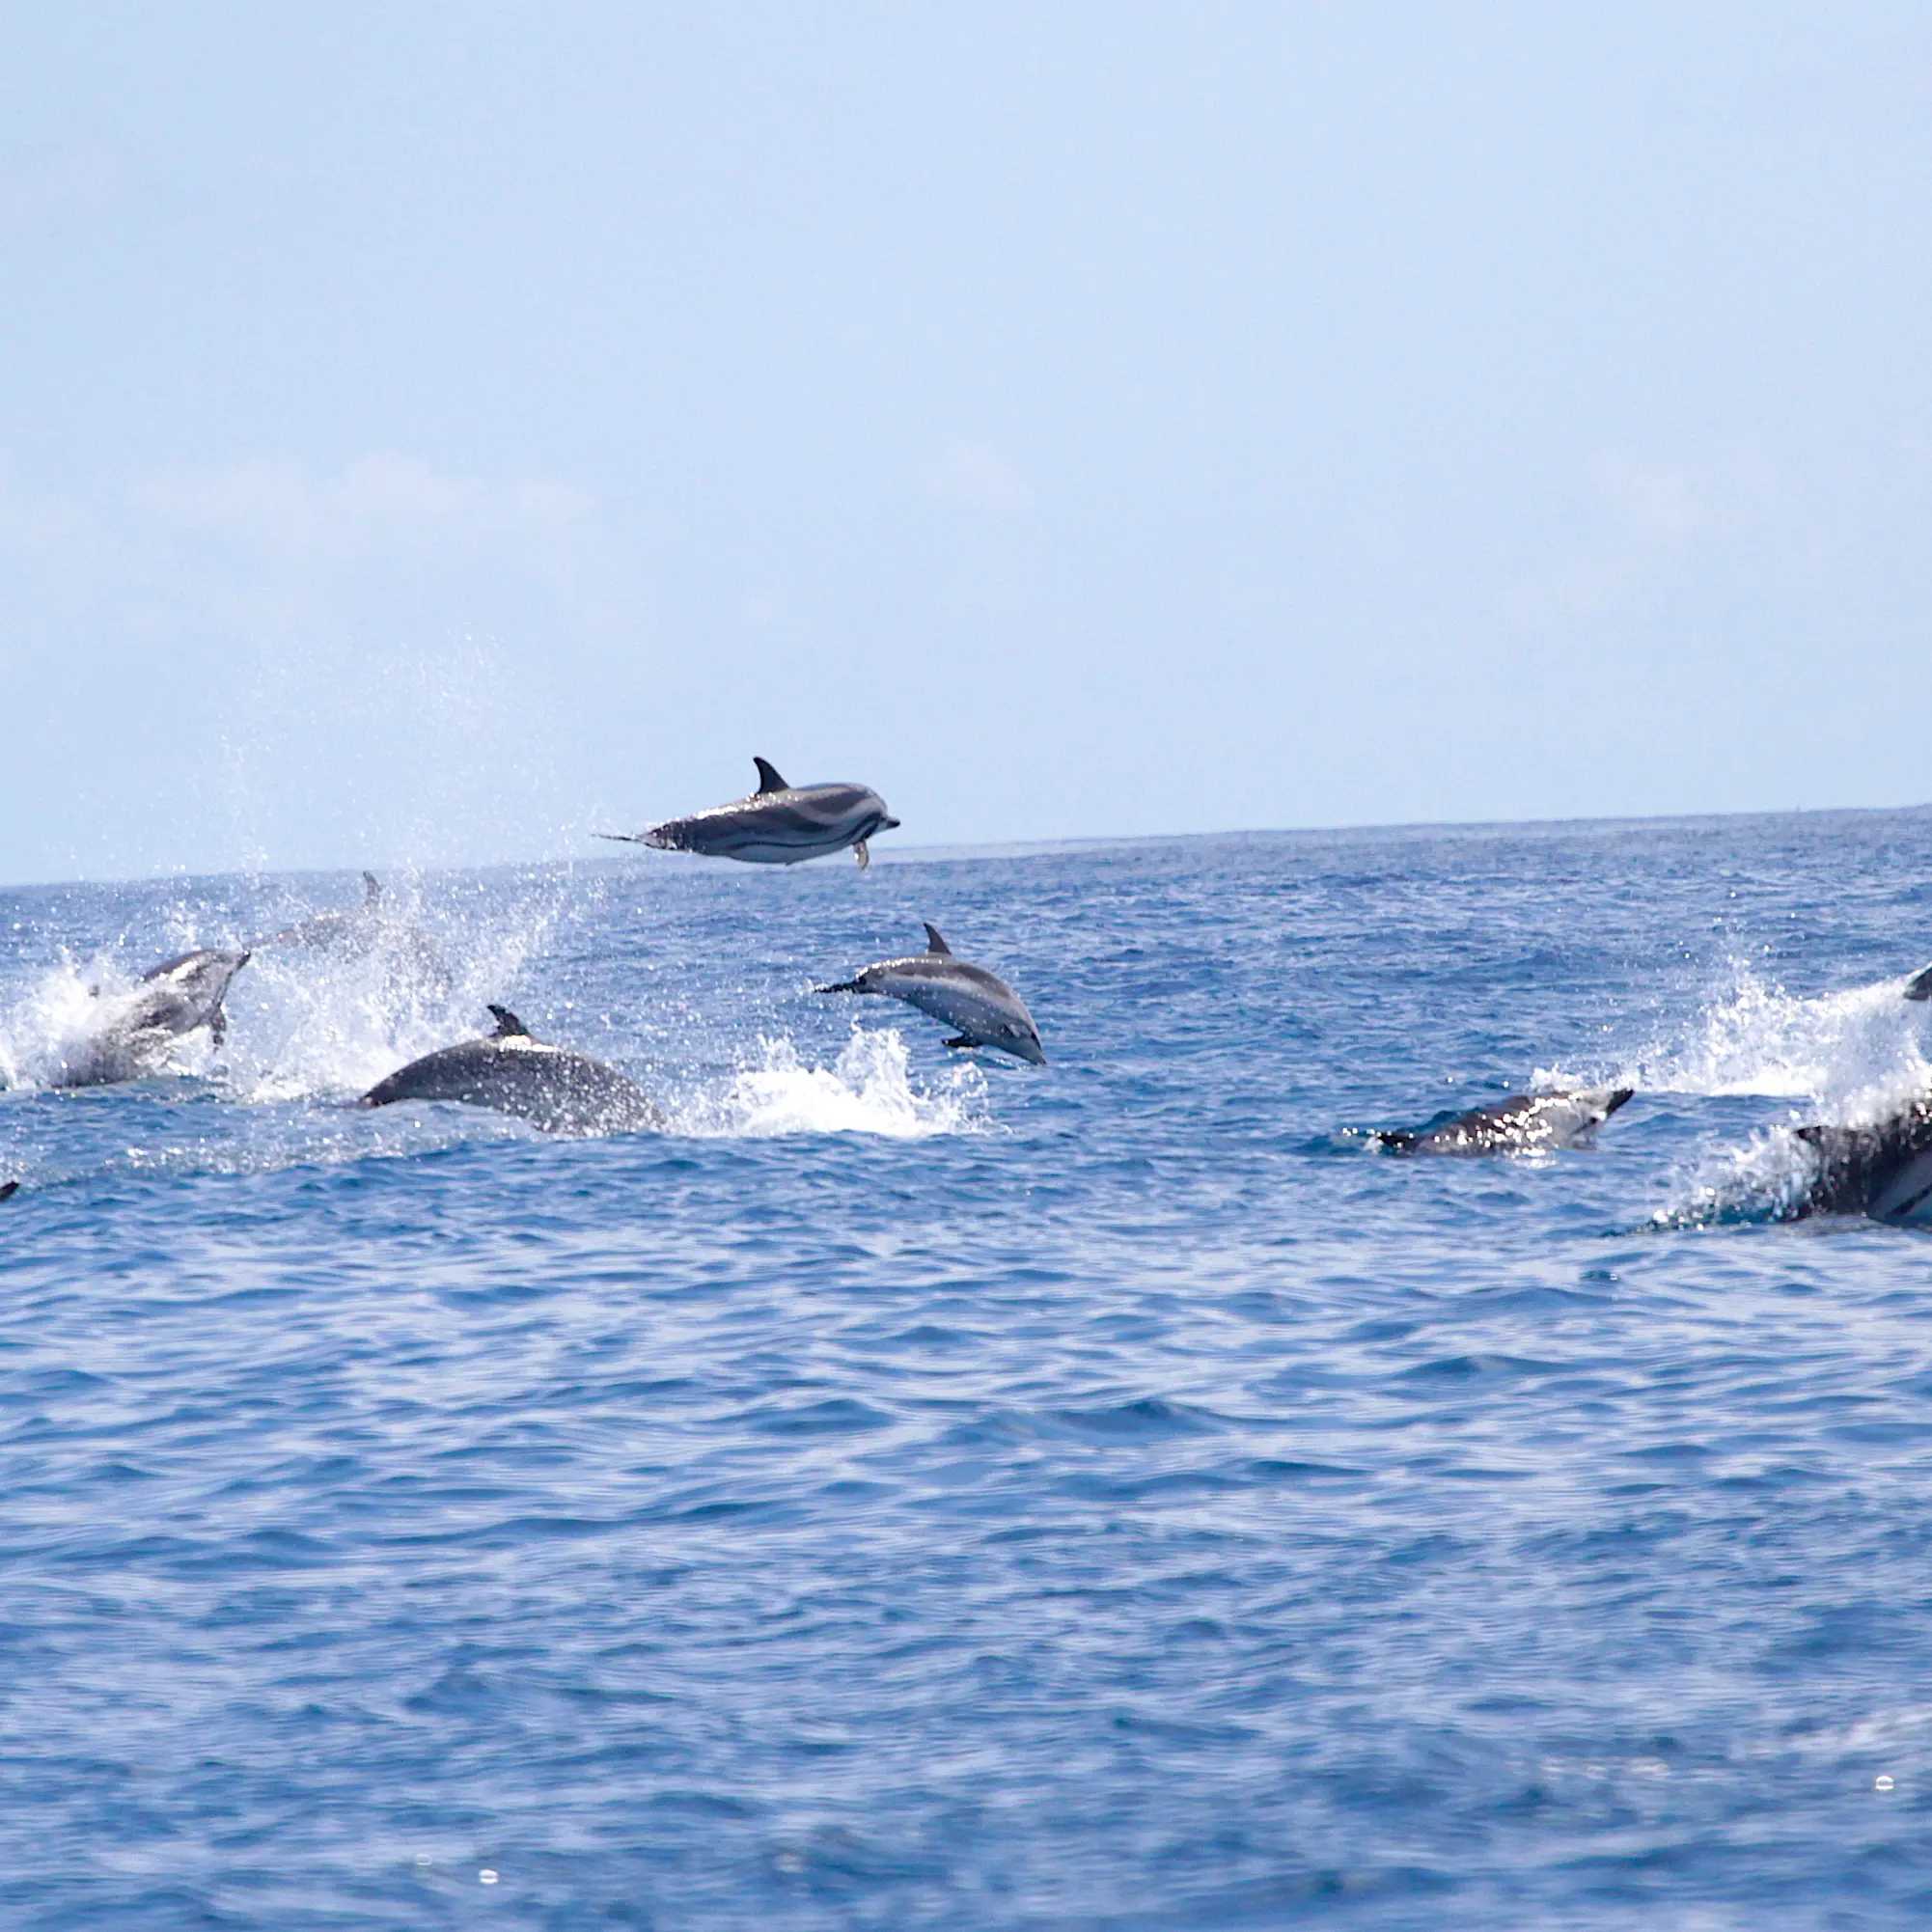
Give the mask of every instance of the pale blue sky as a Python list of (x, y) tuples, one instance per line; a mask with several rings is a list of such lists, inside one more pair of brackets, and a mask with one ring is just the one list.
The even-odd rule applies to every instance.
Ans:
[(869, 781), (905, 821), (897, 844), (1340, 823), (1902, 803), (1932, 798), (1932, 19), (1922, 6), (706, 5), (16, 8), (0, 83), (0, 879), (591, 853), (589, 829), (637, 825), (745, 790), (755, 751), (794, 778)]

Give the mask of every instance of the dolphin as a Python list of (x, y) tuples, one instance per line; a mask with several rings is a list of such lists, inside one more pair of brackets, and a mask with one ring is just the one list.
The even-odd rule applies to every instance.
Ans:
[(1903, 996), (1907, 1001), (1923, 1002), (1932, 999), (1932, 964), (1928, 964), (1910, 979), (1903, 990)]
[(54, 1086), (72, 1087), (108, 1084), (138, 1078), (158, 1068), (175, 1039), (206, 1027), (217, 1047), (226, 1039), (226, 1018), (222, 1004), (233, 979), (253, 953), (203, 949), (153, 966), (128, 993), (103, 997), (97, 986), (89, 991), (99, 1003), (96, 1024), (78, 1052), (67, 1058)]
[(926, 922), (927, 952), (876, 963), (862, 970), (852, 980), (814, 988), (816, 993), (847, 992), (898, 998), (959, 1031), (957, 1035), (943, 1042), (950, 1049), (991, 1047), (1035, 1064), (1047, 1063), (1036, 1027), (1023, 1002), (1007, 983), (987, 969), (957, 959), (936, 928)]
[(597, 834), (602, 838), (759, 864), (789, 865), (852, 847), (862, 869), (869, 865), (869, 839), (879, 832), (898, 827), (879, 794), (861, 785), (837, 783), (792, 787), (764, 758), (753, 759), (761, 783), (756, 794), (663, 823), (633, 835)]
[(1440, 1117), (1417, 1130), (1378, 1130), (1372, 1138), (1387, 1151), (1401, 1154), (1465, 1154), (1532, 1152), (1589, 1146), (1597, 1127), (1633, 1096), (1634, 1089), (1605, 1088), (1516, 1096), (1460, 1113)]
[(389, 964), (401, 966), (428, 987), (445, 992), (454, 984), (454, 975), (434, 943), (427, 933), (392, 909), (374, 873), (363, 871), (365, 895), (362, 904), (349, 910), (318, 914), (293, 924), (270, 937), (255, 942), (256, 948), (282, 947), (306, 949), (343, 959), (357, 959), (380, 952)]
[(586, 1056), (534, 1039), (518, 1017), (501, 1005), (487, 1007), (498, 1023), (493, 1034), (439, 1049), (401, 1067), (366, 1092), (361, 1103), (374, 1108), (406, 1100), (458, 1101), (520, 1117), (547, 1131), (587, 1134), (656, 1129), (664, 1124), (662, 1113), (639, 1086), (618, 1071)]
[(365, 955), (381, 942), (388, 910), (382, 905), (382, 890), (374, 873), (363, 871), (365, 894), (363, 904), (349, 911), (324, 913), (300, 921), (255, 944), (258, 949), (276, 946), (312, 948), (349, 956)]
[(21, 1183), (16, 1179), (0, 1183), (0, 1201), (9, 1199), (17, 1192)]
[(1863, 1214), (1879, 1221), (1896, 1223), (1932, 1221), (1932, 1098), (1919, 1098), (1872, 1127), (1808, 1125), (1791, 1130), (1814, 1156), (1815, 1173), (1793, 1216), (1800, 1219), (1824, 1214)]

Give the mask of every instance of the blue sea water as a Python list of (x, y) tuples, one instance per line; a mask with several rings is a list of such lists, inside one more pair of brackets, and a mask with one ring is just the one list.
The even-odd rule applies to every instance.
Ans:
[[(360, 896), (352, 878), (226, 878), (0, 893), (0, 1172), (24, 1183), (0, 1213), (0, 1923), (10, 1928), (960, 1927), (1893, 1927), (1932, 1914), (1932, 1245), (1908, 1229), (1780, 1217), (1803, 1166), (1783, 1124), (1864, 1118), (1931, 1082), (1923, 1009), (1897, 993), (1932, 950), (1932, 814), (1918, 812), (1652, 823), (1227, 837), (760, 869), (658, 857), (391, 881), (455, 968), (450, 984), (388, 962), (267, 949), (235, 980), (227, 1046), (119, 1089), (43, 1088), (89, 998), (184, 946), (242, 940)], [(671, 1109), (668, 1133), (562, 1140), (458, 1108), (345, 1105), (406, 1058), (483, 1028), (483, 999), (634, 1073)], [(918, 1013), (808, 990), (919, 942), (923, 918), (1020, 988), (1052, 1055), (1047, 1069), (965, 1063)], [(1543, 1083), (1637, 1084), (1594, 1150), (1508, 1159), (1391, 1159), (1363, 1133)]]

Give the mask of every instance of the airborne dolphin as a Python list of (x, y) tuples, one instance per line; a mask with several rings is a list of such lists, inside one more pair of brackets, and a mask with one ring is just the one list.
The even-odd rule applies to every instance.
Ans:
[(520, 1117), (550, 1132), (611, 1133), (662, 1127), (663, 1115), (641, 1088), (618, 1071), (589, 1057), (534, 1039), (520, 1020), (505, 1007), (492, 1004), (488, 1008), (499, 1024), (491, 1035), (437, 1050), (399, 1069), (363, 1095), (363, 1104), (375, 1107), (411, 1099), (457, 1101)]
[(101, 996), (97, 987), (90, 990), (99, 1003), (95, 1022), (81, 1047), (67, 1057), (53, 1085), (70, 1087), (109, 1084), (137, 1078), (159, 1068), (175, 1039), (205, 1027), (217, 1046), (225, 1040), (226, 1023), (223, 1002), (231, 981), (252, 953), (202, 949), (166, 961), (151, 969), (137, 985), (125, 994)]
[(944, 1042), (949, 1048), (993, 1047), (1038, 1065), (1047, 1063), (1037, 1030), (1024, 1003), (1007, 983), (987, 969), (956, 959), (935, 927), (927, 923), (928, 951), (924, 954), (878, 962), (864, 969), (851, 980), (814, 988), (817, 993), (848, 992), (898, 998), (958, 1031), (958, 1035)]
[(374, 874), (364, 870), (364, 903), (346, 911), (321, 913), (301, 921), (256, 944), (258, 948), (272, 947), (302, 948), (345, 960), (381, 954), (381, 963), (437, 991), (448, 991), (455, 979), (439, 949), (426, 932), (394, 910)]
[(1632, 1097), (1634, 1089), (1605, 1088), (1516, 1096), (1434, 1120), (1418, 1130), (1381, 1130), (1372, 1136), (1385, 1150), (1401, 1154), (1464, 1154), (1530, 1152), (1588, 1146), (1598, 1126)]
[(388, 912), (383, 905), (381, 886), (373, 873), (363, 871), (365, 894), (363, 904), (349, 911), (322, 913), (301, 921), (258, 943), (258, 947), (278, 946), (312, 948), (349, 956), (362, 956), (380, 944)]
[(759, 791), (745, 798), (664, 822), (634, 835), (597, 835), (608, 839), (754, 863), (789, 865), (852, 847), (862, 869), (869, 864), (868, 839), (898, 825), (877, 792), (857, 784), (835, 783), (792, 787), (763, 758), (754, 758), (760, 781)]
[(1932, 1221), (1932, 1099), (1920, 1098), (1885, 1120), (1866, 1128), (1810, 1124), (1792, 1131), (1811, 1150), (1817, 1170), (1795, 1212), (1795, 1219), (1823, 1214), (1863, 1214), (1879, 1221), (1897, 1223)]

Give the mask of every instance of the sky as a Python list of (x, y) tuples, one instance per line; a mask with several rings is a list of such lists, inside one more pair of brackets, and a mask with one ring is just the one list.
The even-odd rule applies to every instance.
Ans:
[(1932, 18), (1919, 4), (354, 4), (12, 9), (0, 115), (0, 881), (590, 856), (593, 839), (742, 794), (760, 753), (795, 782), (858, 779), (885, 794), (910, 846), (1296, 826), (1889, 805), (1932, 800)]

